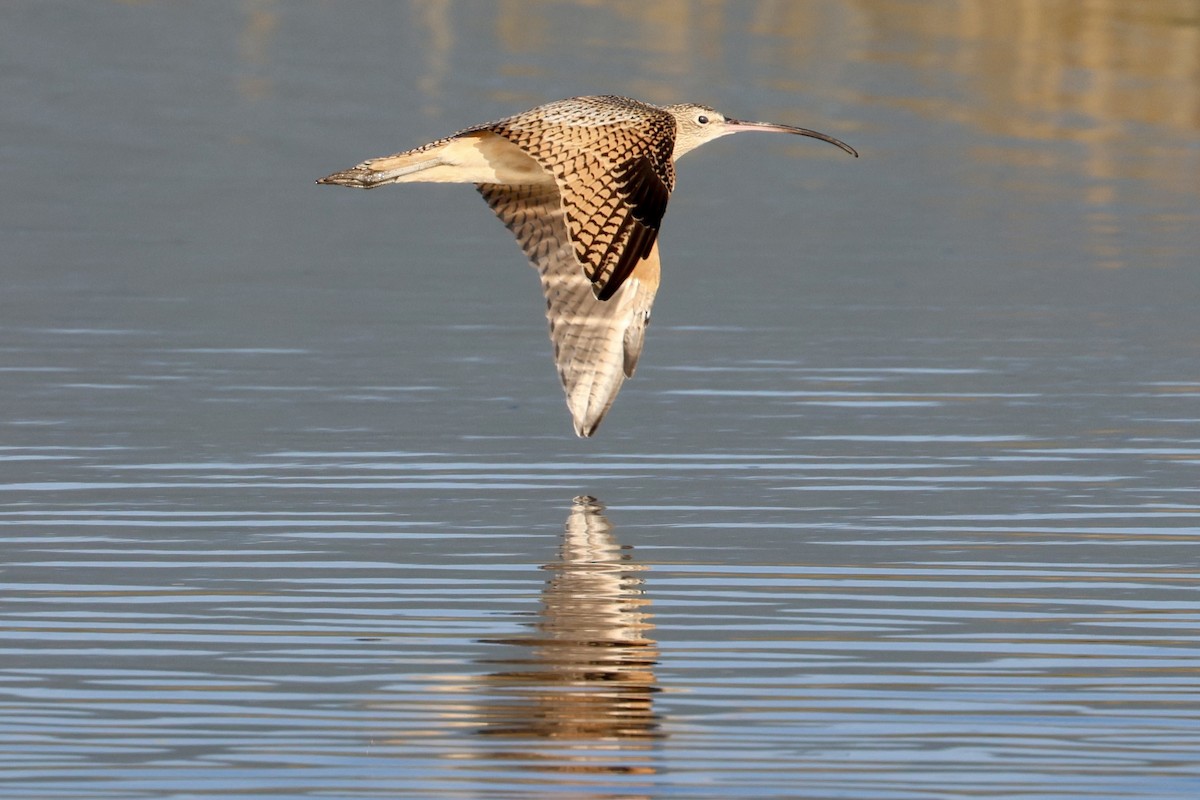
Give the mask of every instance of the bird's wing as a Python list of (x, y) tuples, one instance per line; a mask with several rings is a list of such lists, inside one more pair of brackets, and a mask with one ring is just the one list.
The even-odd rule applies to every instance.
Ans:
[(523, 185), (477, 184), (477, 188), (494, 212), (512, 232), (541, 277), (556, 364), (577, 434), (584, 437), (592, 435), (612, 404), (625, 378), (633, 375), (642, 347), (645, 329), (659, 281), (658, 249), (652, 244), (647, 258), (638, 263), (627, 281), (607, 300), (597, 299), (590, 280), (581, 269), (570, 237), (559, 191), (553, 183)]
[(675, 119), (664, 110), (637, 101), (612, 97), (583, 97), (553, 103), (472, 130), (493, 132), (513, 142), (555, 177), (574, 256), (592, 284), (596, 298), (609, 301), (642, 260), (651, 254), (674, 182), (673, 154), (675, 134)]

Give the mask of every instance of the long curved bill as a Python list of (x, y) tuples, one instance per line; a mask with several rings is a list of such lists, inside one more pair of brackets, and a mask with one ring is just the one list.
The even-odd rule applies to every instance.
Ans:
[(755, 131), (797, 134), (821, 140), (833, 144), (854, 157), (859, 157), (858, 151), (840, 140), (828, 135), (813, 130), (780, 124), (730, 119), (725, 119), (725, 126), (730, 132)]

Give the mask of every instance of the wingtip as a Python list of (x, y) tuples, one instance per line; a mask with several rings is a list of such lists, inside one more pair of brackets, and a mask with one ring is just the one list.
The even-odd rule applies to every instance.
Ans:
[(599, 426), (600, 419), (591, 422), (583, 421), (576, 419), (573, 423), (575, 434), (582, 439), (592, 438)]
[(571, 413), (574, 431), (579, 438), (589, 438), (593, 437), (610, 409), (616, 392), (609, 398), (607, 404), (599, 407), (587, 402), (583, 408), (573, 407), (568, 397), (568, 408)]
[(317, 185), (339, 185), (357, 188), (370, 189), (379, 182), (371, 171), (360, 166), (347, 170), (339, 171), (316, 180)]

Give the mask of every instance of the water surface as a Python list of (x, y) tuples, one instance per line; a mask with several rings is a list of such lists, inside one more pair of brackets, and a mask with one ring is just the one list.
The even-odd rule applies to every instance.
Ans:
[[(1193, 2), (502, 3), (208, 3), (11, 3), (0, 31), (6, 166), (0, 344), (0, 798), (489, 797), (1194, 798), (1200, 789), (1200, 600), (1196, 575), (1200, 476), (1200, 216), (1200, 20)], [(662, 235), (664, 282), (643, 361), (594, 441), (574, 438), (552, 366), (534, 274), (470, 188), (405, 186), (365, 194), (311, 185), (317, 176), (551, 99), (594, 91), (709, 103), (735, 116), (807, 125), (847, 140), (864, 154), (857, 162), (820, 143), (745, 136), (717, 142), (685, 160)]]

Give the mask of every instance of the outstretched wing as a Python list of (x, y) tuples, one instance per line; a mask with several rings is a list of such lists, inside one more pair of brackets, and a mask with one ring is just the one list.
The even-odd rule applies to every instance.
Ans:
[(675, 119), (665, 110), (627, 98), (607, 97), (580, 97), (549, 104), (470, 130), (492, 132), (514, 143), (554, 176), (561, 198), (562, 218), (573, 254), (600, 300), (610, 300), (643, 259), (650, 257), (674, 182), (672, 159), (675, 136)]
[(576, 247), (568, 233), (562, 198), (554, 183), (522, 185), (478, 184), (477, 188), (494, 212), (512, 232), (540, 276), (547, 304), (547, 315), (557, 368), (578, 436), (592, 436), (612, 404), (625, 378), (634, 375), (659, 278), (658, 252), (652, 241), (646, 258), (636, 261), (619, 290), (614, 290), (609, 299), (598, 299), (588, 276), (580, 268)]

